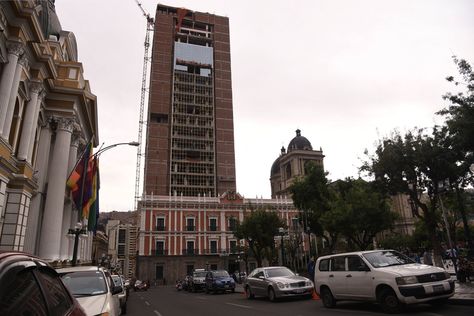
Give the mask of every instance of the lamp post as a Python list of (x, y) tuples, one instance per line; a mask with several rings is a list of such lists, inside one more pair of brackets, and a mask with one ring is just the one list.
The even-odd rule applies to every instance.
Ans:
[(69, 229), (68, 234), (69, 236), (74, 237), (74, 246), (73, 251), (72, 266), (76, 266), (77, 262), (77, 254), (79, 237), (82, 236), (87, 236), (87, 231), (82, 227), (82, 223), (78, 222), (75, 227), (74, 229)]
[(279, 228), (279, 233), (281, 237), (281, 250), (282, 266), (286, 265), (285, 264), (284, 251), (284, 240), (283, 238), (285, 234), (285, 229), (282, 227)]
[[(82, 228), (82, 223), (77, 223), (75, 229), (69, 229), (68, 235), (74, 236), (74, 242), (73, 253), (72, 264), (74, 267), (77, 263), (77, 252), (78, 248), (79, 236), (87, 234), (87, 230)], [(121, 145), (135, 146), (135, 147), (139, 146), (139, 142), (133, 141), (131, 142), (123, 142), (110, 145), (100, 149), (89, 158), (96, 158), (100, 156), (103, 152)], [(80, 200), (80, 204), (82, 204), (83, 197), (84, 193), (84, 185), (85, 175), (81, 175), (83, 176), (82, 182)], [(80, 205), (79, 210), (80, 212), (82, 209), (82, 205)], [(88, 168), (86, 167), (83, 169), (85, 170)]]

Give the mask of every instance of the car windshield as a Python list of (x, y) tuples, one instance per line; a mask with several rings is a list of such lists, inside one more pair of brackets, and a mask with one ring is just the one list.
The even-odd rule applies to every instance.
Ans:
[(203, 272), (195, 272), (193, 273), (193, 277), (205, 277), (207, 273), (206, 271), (201, 271)]
[(369, 262), (374, 268), (378, 268), (383, 267), (408, 264), (416, 263), (412, 259), (398, 252), (394, 251), (381, 251), (377, 252), (372, 252), (364, 254), (363, 255)]
[(224, 270), (219, 270), (221, 271), (215, 271), (214, 274), (215, 277), (229, 277), (229, 276), (228, 272)]
[(78, 271), (74, 272), (62, 273), (61, 277), (64, 283), (75, 297), (90, 296), (103, 294), (107, 293), (107, 286), (106, 281), (102, 272), (98, 271)]
[(266, 273), (269, 278), (276, 277), (281, 277), (294, 276), (295, 274), (290, 270), (286, 268), (282, 267), (283, 268), (278, 268), (266, 269)]

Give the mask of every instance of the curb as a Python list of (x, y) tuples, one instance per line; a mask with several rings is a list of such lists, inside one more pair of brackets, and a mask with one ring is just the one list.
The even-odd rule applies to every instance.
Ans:
[(473, 299), (469, 299), (453, 298), (449, 298), (447, 303), (451, 305), (461, 305), (470, 306), (474, 306), (474, 297)]

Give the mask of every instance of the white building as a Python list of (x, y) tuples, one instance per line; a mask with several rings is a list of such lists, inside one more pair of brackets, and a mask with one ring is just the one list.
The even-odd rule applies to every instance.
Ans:
[[(66, 180), (88, 140), (98, 144), (96, 96), (91, 93), (88, 81), (84, 79), (82, 65), (77, 58), (77, 44), (73, 33), (62, 29), (54, 9), (54, 1), (15, 0), (0, 2), (0, 249), (24, 251), (35, 254), (50, 261), (63, 261), (72, 257), (72, 240), (66, 237), (68, 229), (73, 228), (78, 219), (66, 188)], [(81, 241), (79, 258), (90, 260), (92, 239), (91, 234)]]

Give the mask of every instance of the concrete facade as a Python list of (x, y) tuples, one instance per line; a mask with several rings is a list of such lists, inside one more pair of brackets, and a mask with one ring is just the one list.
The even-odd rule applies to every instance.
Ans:
[[(91, 93), (89, 82), (84, 79), (82, 65), (77, 59), (77, 44), (73, 33), (62, 29), (54, 7), (54, 1), (27, 0), (23, 1), (0, 1), (0, 92), (0, 249), (23, 251), (38, 255), (49, 261), (62, 261), (72, 258), (72, 244), (67, 235), (68, 229), (73, 227), (78, 220), (77, 211), (72, 207), (66, 187), (66, 180), (88, 140), (92, 139), (95, 145), (98, 141), (96, 96)], [(92, 234), (81, 240), (79, 260), (90, 260), (92, 248)]]
[(151, 68), (144, 184), (144, 194), (196, 196), (217, 196), (229, 190), (236, 191), (231, 72), (229, 33), (229, 21), (227, 17), (158, 5), (156, 10)]

